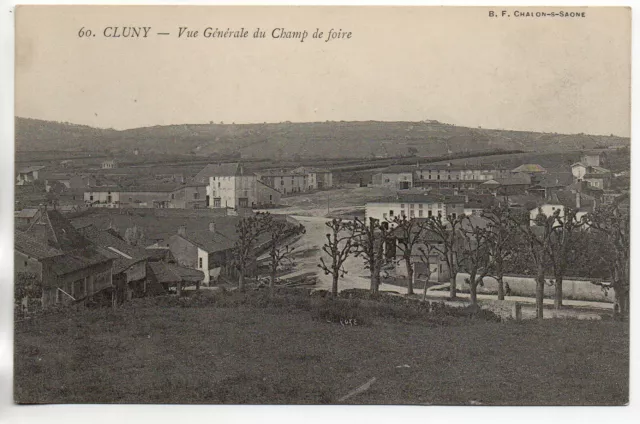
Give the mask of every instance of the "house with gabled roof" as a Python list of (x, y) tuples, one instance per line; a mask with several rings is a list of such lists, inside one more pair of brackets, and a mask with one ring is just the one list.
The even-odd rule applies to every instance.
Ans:
[(221, 274), (228, 273), (233, 256), (232, 251), (235, 240), (218, 230), (215, 222), (210, 222), (208, 231), (189, 230), (186, 224), (179, 227), (177, 233), (149, 247), (151, 249), (166, 249), (170, 251), (177, 265), (197, 270), (204, 272), (202, 283), (209, 284), (211, 280), (216, 278)]
[(41, 170), (45, 168), (45, 166), (27, 166), (29, 167), (24, 167), (18, 170), (17, 175), (17, 180), (16, 185), (24, 185), (32, 183), (39, 179), (40, 174)]
[(258, 206), (257, 181), (257, 177), (254, 173), (246, 171), (243, 165), (236, 163), (225, 163), (223, 164), (209, 164), (195, 176), (195, 181), (199, 183), (204, 181), (208, 183), (207, 192), (207, 199), (206, 203), (212, 208), (230, 208), (234, 209), (251, 208)]
[(43, 306), (59, 303), (81, 301), (112, 287), (112, 273), (114, 256), (108, 251), (92, 243), (78, 232), (60, 212), (42, 207), (32, 223), (25, 231), (16, 230), (14, 242), (15, 250), (15, 272), (35, 272), (43, 286), (42, 302)]

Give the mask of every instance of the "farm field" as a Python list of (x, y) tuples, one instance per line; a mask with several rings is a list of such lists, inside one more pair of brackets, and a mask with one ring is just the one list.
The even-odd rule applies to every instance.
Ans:
[(282, 307), (160, 307), (151, 301), (118, 309), (73, 311), (17, 323), (15, 335), (15, 399), (20, 403), (188, 403), (313, 404), (334, 403), (356, 388), (375, 378), (370, 388), (343, 401), (358, 404), (597, 405), (622, 405), (628, 401), (629, 325), (612, 321), (546, 320), (501, 323), (455, 318), (442, 325), (377, 317), (365, 326), (345, 326), (316, 319), (308, 311)]

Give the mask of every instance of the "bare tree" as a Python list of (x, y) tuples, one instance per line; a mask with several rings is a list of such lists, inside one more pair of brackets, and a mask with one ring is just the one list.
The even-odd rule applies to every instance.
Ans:
[(444, 259), (448, 267), (450, 279), (450, 298), (456, 298), (456, 279), (458, 271), (458, 256), (457, 251), (459, 240), (459, 229), (463, 216), (454, 217), (452, 214), (444, 218), (441, 215), (429, 217), (427, 220), (427, 228), (435, 238), (437, 242), (433, 247)]
[(504, 282), (504, 276), (507, 261), (515, 255), (518, 251), (514, 248), (516, 235), (509, 207), (505, 203), (485, 209), (479, 215), (487, 221), (487, 229), (489, 232), (488, 247), (491, 259), (490, 274), (496, 278), (498, 285), (498, 300), (504, 300), (505, 293)]
[(554, 299), (554, 308), (559, 310), (562, 306), (563, 292), (563, 281), (567, 268), (573, 260), (574, 254), (574, 249), (579, 235), (577, 233), (587, 222), (582, 219), (577, 219), (577, 209), (565, 206), (563, 215), (557, 214), (552, 229), (550, 241), (547, 245), (547, 251), (554, 275), (555, 294)]
[(422, 300), (426, 302), (427, 291), (431, 275), (431, 258), (434, 253), (438, 254), (437, 253), (433, 245), (428, 239), (426, 231), (418, 243), (416, 248), (418, 256), (419, 261), (423, 264), (425, 269), (424, 273), (416, 275), (419, 277), (424, 277), (425, 281)]
[(414, 292), (413, 282), (414, 284), (414, 268), (412, 262), (412, 257), (415, 247), (421, 240), (428, 226), (426, 220), (412, 218), (414, 219), (407, 218), (404, 214), (401, 216), (396, 216), (390, 223), (395, 227), (394, 232), (397, 241), (396, 246), (402, 253), (402, 259), (404, 260), (407, 272), (408, 282), (407, 294), (411, 296)]
[(459, 244), (459, 253), (461, 265), (469, 274), (468, 282), (470, 290), (470, 299), (473, 306), (477, 305), (477, 286), (482, 283), (484, 278), (489, 272), (491, 261), (490, 249), (491, 239), (491, 232), (485, 228), (484, 220), (476, 221), (468, 217), (464, 217), (460, 229), (461, 236)]
[(338, 219), (333, 219), (325, 224), (331, 231), (326, 234), (327, 242), (323, 245), (322, 250), (330, 257), (330, 264), (325, 263), (324, 258), (321, 257), (318, 266), (324, 271), (325, 275), (332, 275), (332, 297), (337, 297), (339, 278), (345, 275), (344, 263), (354, 250), (354, 226), (349, 222)]
[(388, 223), (373, 218), (369, 218), (369, 223), (356, 218), (353, 224), (354, 237), (353, 244), (353, 252), (356, 257), (363, 257), (365, 264), (365, 269), (369, 269), (371, 273), (371, 277), (370, 290), (372, 294), (377, 294), (380, 286), (380, 272), (385, 262), (384, 251), (385, 242), (389, 239)]
[(269, 291), (271, 296), (273, 296), (276, 276), (278, 268), (287, 263), (292, 263), (292, 254), (294, 250), (289, 244), (282, 245), (286, 240), (297, 235), (305, 233), (305, 227), (301, 224), (297, 226), (291, 226), (285, 220), (270, 219), (267, 225), (270, 238), (270, 247), (269, 251), (270, 265), (270, 274)]
[(544, 298), (545, 272), (548, 261), (548, 253), (554, 226), (560, 210), (556, 210), (551, 216), (546, 216), (539, 208), (537, 217), (533, 221), (534, 226), (529, 222), (522, 223), (518, 221), (514, 222), (524, 238), (524, 244), (529, 257), (535, 266), (536, 274), (535, 278), (536, 282), (536, 317), (543, 320), (544, 310)]
[(611, 273), (611, 285), (614, 291), (615, 296), (614, 313), (616, 317), (624, 319), (629, 316), (629, 302), (630, 280), (629, 276), (630, 260), (630, 216), (628, 212), (620, 207), (620, 203), (628, 199), (628, 193), (617, 199), (613, 204), (598, 208), (595, 212), (589, 214), (586, 218), (589, 227), (605, 235), (612, 254)]
[(253, 216), (242, 217), (236, 225), (236, 233), (238, 237), (235, 243), (234, 250), (234, 258), (238, 272), (238, 287), (241, 291), (245, 289), (245, 275), (250, 261), (254, 259), (256, 247), (260, 237), (268, 231), (269, 225), (272, 221), (270, 214), (266, 213), (259, 213)]

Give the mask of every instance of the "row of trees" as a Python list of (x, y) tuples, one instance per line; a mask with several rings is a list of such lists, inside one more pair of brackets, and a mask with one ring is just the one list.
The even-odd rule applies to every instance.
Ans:
[[(422, 263), (425, 270), (422, 276), (428, 283), (433, 262), (443, 263), (449, 270), (451, 299), (457, 294), (456, 279), (458, 272), (467, 272), (471, 303), (477, 304), (477, 290), (487, 276), (495, 277), (498, 288), (498, 299), (503, 300), (505, 296), (504, 277), (508, 272), (535, 276), (537, 316), (542, 319), (545, 284), (555, 285), (554, 308), (562, 308), (564, 278), (568, 275), (609, 279), (614, 292), (616, 313), (627, 316), (629, 309), (629, 214), (623, 211), (617, 203), (599, 208), (594, 212), (578, 217), (578, 210), (568, 207), (547, 216), (540, 211), (532, 224), (528, 215), (516, 212), (503, 204), (486, 209), (478, 216), (434, 216), (424, 219), (410, 219), (402, 215), (386, 222), (375, 219), (347, 221), (334, 219), (326, 223), (328, 231), (323, 249), (326, 259), (322, 257), (318, 266), (333, 278), (332, 295), (337, 296), (339, 279), (346, 275), (345, 262), (350, 257), (360, 257), (371, 274), (370, 290), (374, 294), (378, 292), (381, 271), (387, 263), (405, 264), (408, 278), (407, 295), (414, 295), (415, 263)], [(427, 282), (422, 297), (426, 297)]]

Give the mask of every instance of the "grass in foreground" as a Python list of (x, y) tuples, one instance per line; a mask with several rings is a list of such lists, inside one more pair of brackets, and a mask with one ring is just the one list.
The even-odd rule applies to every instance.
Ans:
[(491, 322), (461, 318), (439, 321), (385, 317), (370, 314), (365, 326), (347, 326), (326, 322), (325, 316), (298, 305), (261, 307), (229, 304), (224, 307), (212, 307), (203, 302), (197, 307), (161, 306), (155, 301), (142, 301), (117, 310), (79, 311), (49, 315), (16, 324), (15, 365), (15, 400), (22, 403), (260, 403), (336, 403), (342, 396), (375, 377), (370, 389), (348, 399), (346, 403), (371, 404), (464, 404), (473, 403), (511, 405), (621, 405), (628, 400), (629, 336), (628, 325), (611, 321), (554, 320), (515, 322)]

